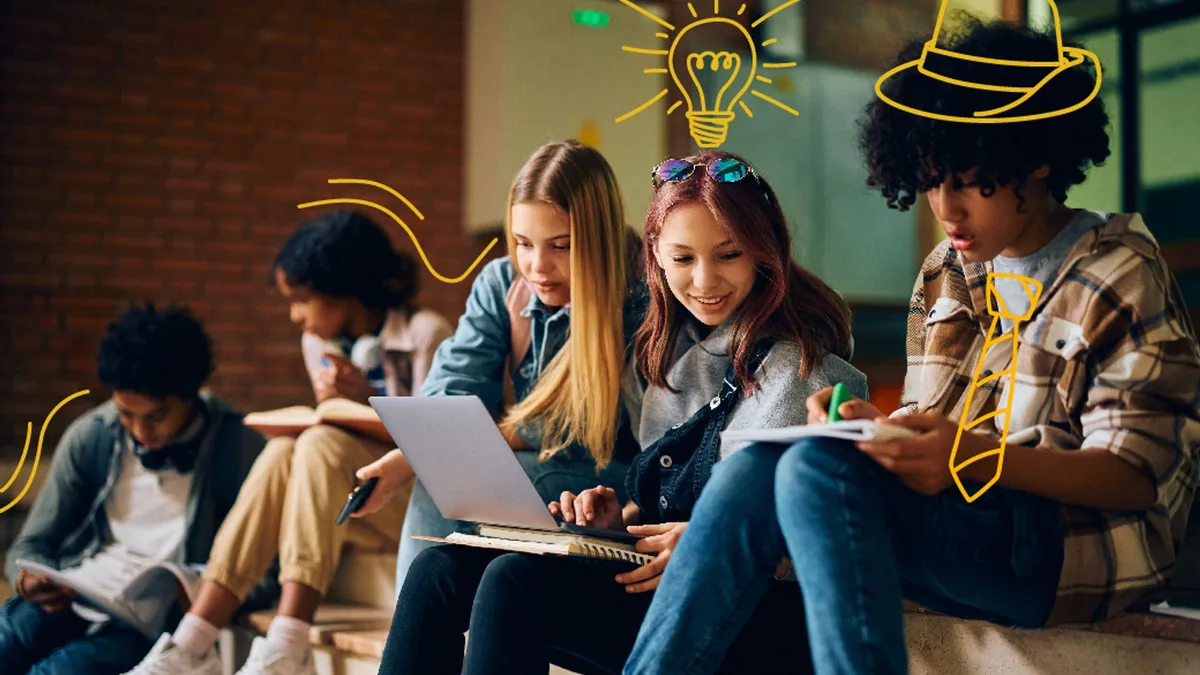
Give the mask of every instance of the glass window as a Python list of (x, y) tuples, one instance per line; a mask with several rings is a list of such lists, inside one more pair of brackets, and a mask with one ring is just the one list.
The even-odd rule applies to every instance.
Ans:
[(760, 42), (771, 42), (763, 50), (763, 54), (770, 54), (774, 60), (791, 60), (800, 61), (805, 58), (804, 39), (804, 11), (807, 3), (798, 3), (784, 7), (787, 0), (761, 0), (761, 15), (774, 12), (768, 20), (759, 26), (762, 34)]
[[(1064, 31), (1071, 31), (1088, 24), (1115, 19), (1118, 13), (1119, 0), (1057, 0), (1056, 5), (1059, 11), (1061, 25)], [(1028, 22), (1031, 26), (1038, 27), (1051, 24), (1052, 20), (1050, 5), (1046, 0), (1028, 0), (1027, 5)]]
[[(1148, 224), (1162, 245), (1195, 238), (1194, 209), (1200, 197), (1200, 116), (1194, 113), (1200, 109), (1200, 17), (1158, 28), (1147, 29), (1141, 34), (1139, 47), (1140, 89), (1141, 198), (1139, 208), (1144, 210)], [(1184, 228), (1193, 230), (1185, 235)]]
[(1130, 6), (1132, 10), (1136, 12), (1153, 9), (1169, 5), (1181, 3), (1186, 0), (1130, 0)]
[(1068, 195), (1068, 202), (1072, 207), (1115, 212), (1122, 211), (1121, 102), (1119, 92), (1120, 65), (1119, 54), (1119, 39), (1115, 29), (1072, 38), (1097, 55), (1101, 64), (1101, 97), (1109, 117), (1110, 156), (1104, 164), (1090, 169), (1086, 182), (1072, 188)]

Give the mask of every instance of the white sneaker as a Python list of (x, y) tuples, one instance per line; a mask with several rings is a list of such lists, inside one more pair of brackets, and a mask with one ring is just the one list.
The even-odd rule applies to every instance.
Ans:
[(313, 657), (311, 651), (306, 651), (302, 658), (297, 658), (290, 654), (276, 649), (263, 637), (256, 637), (253, 642), (250, 653), (244, 665), (237, 671), (236, 675), (317, 675)]
[(215, 649), (211, 647), (202, 657), (195, 656), (173, 643), (169, 633), (164, 633), (144, 659), (132, 670), (124, 675), (223, 675), (223, 668)]

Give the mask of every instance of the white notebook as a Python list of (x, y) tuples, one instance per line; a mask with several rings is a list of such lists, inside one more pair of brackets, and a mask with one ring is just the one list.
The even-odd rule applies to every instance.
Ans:
[(16, 565), (31, 575), (49, 578), (54, 584), (76, 591), (75, 606), (82, 605), (86, 616), (93, 616), (97, 612), (124, 621), (150, 639), (160, 634), (168, 615), (177, 602), (177, 590), (181, 586), (190, 600), (194, 600), (200, 584), (201, 570), (181, 567), (167, 562), (160, 562), (137, 568), (132, 567), (114, 584), (117, 588), (107, 588), (93, 579), (81, 568), (59, 570), (33, 561), (18, 559)]
[(1200, 603), (1195, 603), (1195, 606), (1190, 606), (1186, 604), (1180, 604), (1179, 600), (1173, 604), (1167, 600), (1153, 604), (1151, 604), (1149, 608), (1152, 612), (1177, 616), (1196, 620), (1200, 620)]
[(830, 423), (801, 425), (780, 428), (728, 430), (721, 433), (722, 443), (743, 442), (767, 442), (790, 443), (809, 437), (823, 437), (843, 439), (855, 441), (870, 440), (886, 440), (914, 436), (915, 432), (903, 427), (879, 424), (870, 420), (847, 420)]

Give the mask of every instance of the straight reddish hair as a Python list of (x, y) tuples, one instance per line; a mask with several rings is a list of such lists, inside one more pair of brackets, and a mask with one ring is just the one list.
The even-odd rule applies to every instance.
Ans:
[[(681, 204), (696, 203), (706, 206), (734, 242), (755, 263), (758, 273), (753, 289), (735, 311), (729, 343), (735, 372), (741, 390), (748, 395), (759, 387), (750, 371), (749, 360), (754, 344), (765, 338), (798, 343), (803, 348), (799, 376), (808, 376), (821, 362), (827, 352), (849, 359), (851, 332), (850, 309), (842, 297), (820, 279), (794, 262), (791, 256), (791, 240), (785, 217), (768, 182), (752, 174), (735, 183), (717, 183), (699, 166), (686, 181), (665, 183), (655, 192), (645, 223), (644, 239), (647, 253), (644, 257), (650, 300), (646, 319), (635, 335), (636, 363), (649, 382), (673, 392), (666, 380), (677, 335), (691, 314), (673, 295), (654, 254), (667, 215)], [(697, 164), (709, 164), (724, 157), (744, 161), (734, 153), (708, 151), (684, 159)]]

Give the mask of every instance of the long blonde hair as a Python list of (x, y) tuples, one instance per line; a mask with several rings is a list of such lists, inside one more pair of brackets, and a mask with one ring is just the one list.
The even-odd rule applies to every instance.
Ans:
[(521, 203), (542, 203), (554, 206), (567, 214), (570, 226), (570, 327), (568, 340), (542, 373), (528, 395), (509, 409), (500, 424), (508, 434), (525, 423), (541, 422), (543, 435), (540, 459), (546, 460), (576, 442), (587, 448), (599, 469), (608, 465), (613, 453), (620, 406), (620, 379), (625, 360), (625, 350), (622, 311), (627, 291), (627, 250), (623, 200), (612, 168), (598, 151), (574, 141), (545, 144), (524, 164), (511, 187), (506, 222), (506, 243), (518, 277), (515, 240), (511, 219), (512, 206)]

